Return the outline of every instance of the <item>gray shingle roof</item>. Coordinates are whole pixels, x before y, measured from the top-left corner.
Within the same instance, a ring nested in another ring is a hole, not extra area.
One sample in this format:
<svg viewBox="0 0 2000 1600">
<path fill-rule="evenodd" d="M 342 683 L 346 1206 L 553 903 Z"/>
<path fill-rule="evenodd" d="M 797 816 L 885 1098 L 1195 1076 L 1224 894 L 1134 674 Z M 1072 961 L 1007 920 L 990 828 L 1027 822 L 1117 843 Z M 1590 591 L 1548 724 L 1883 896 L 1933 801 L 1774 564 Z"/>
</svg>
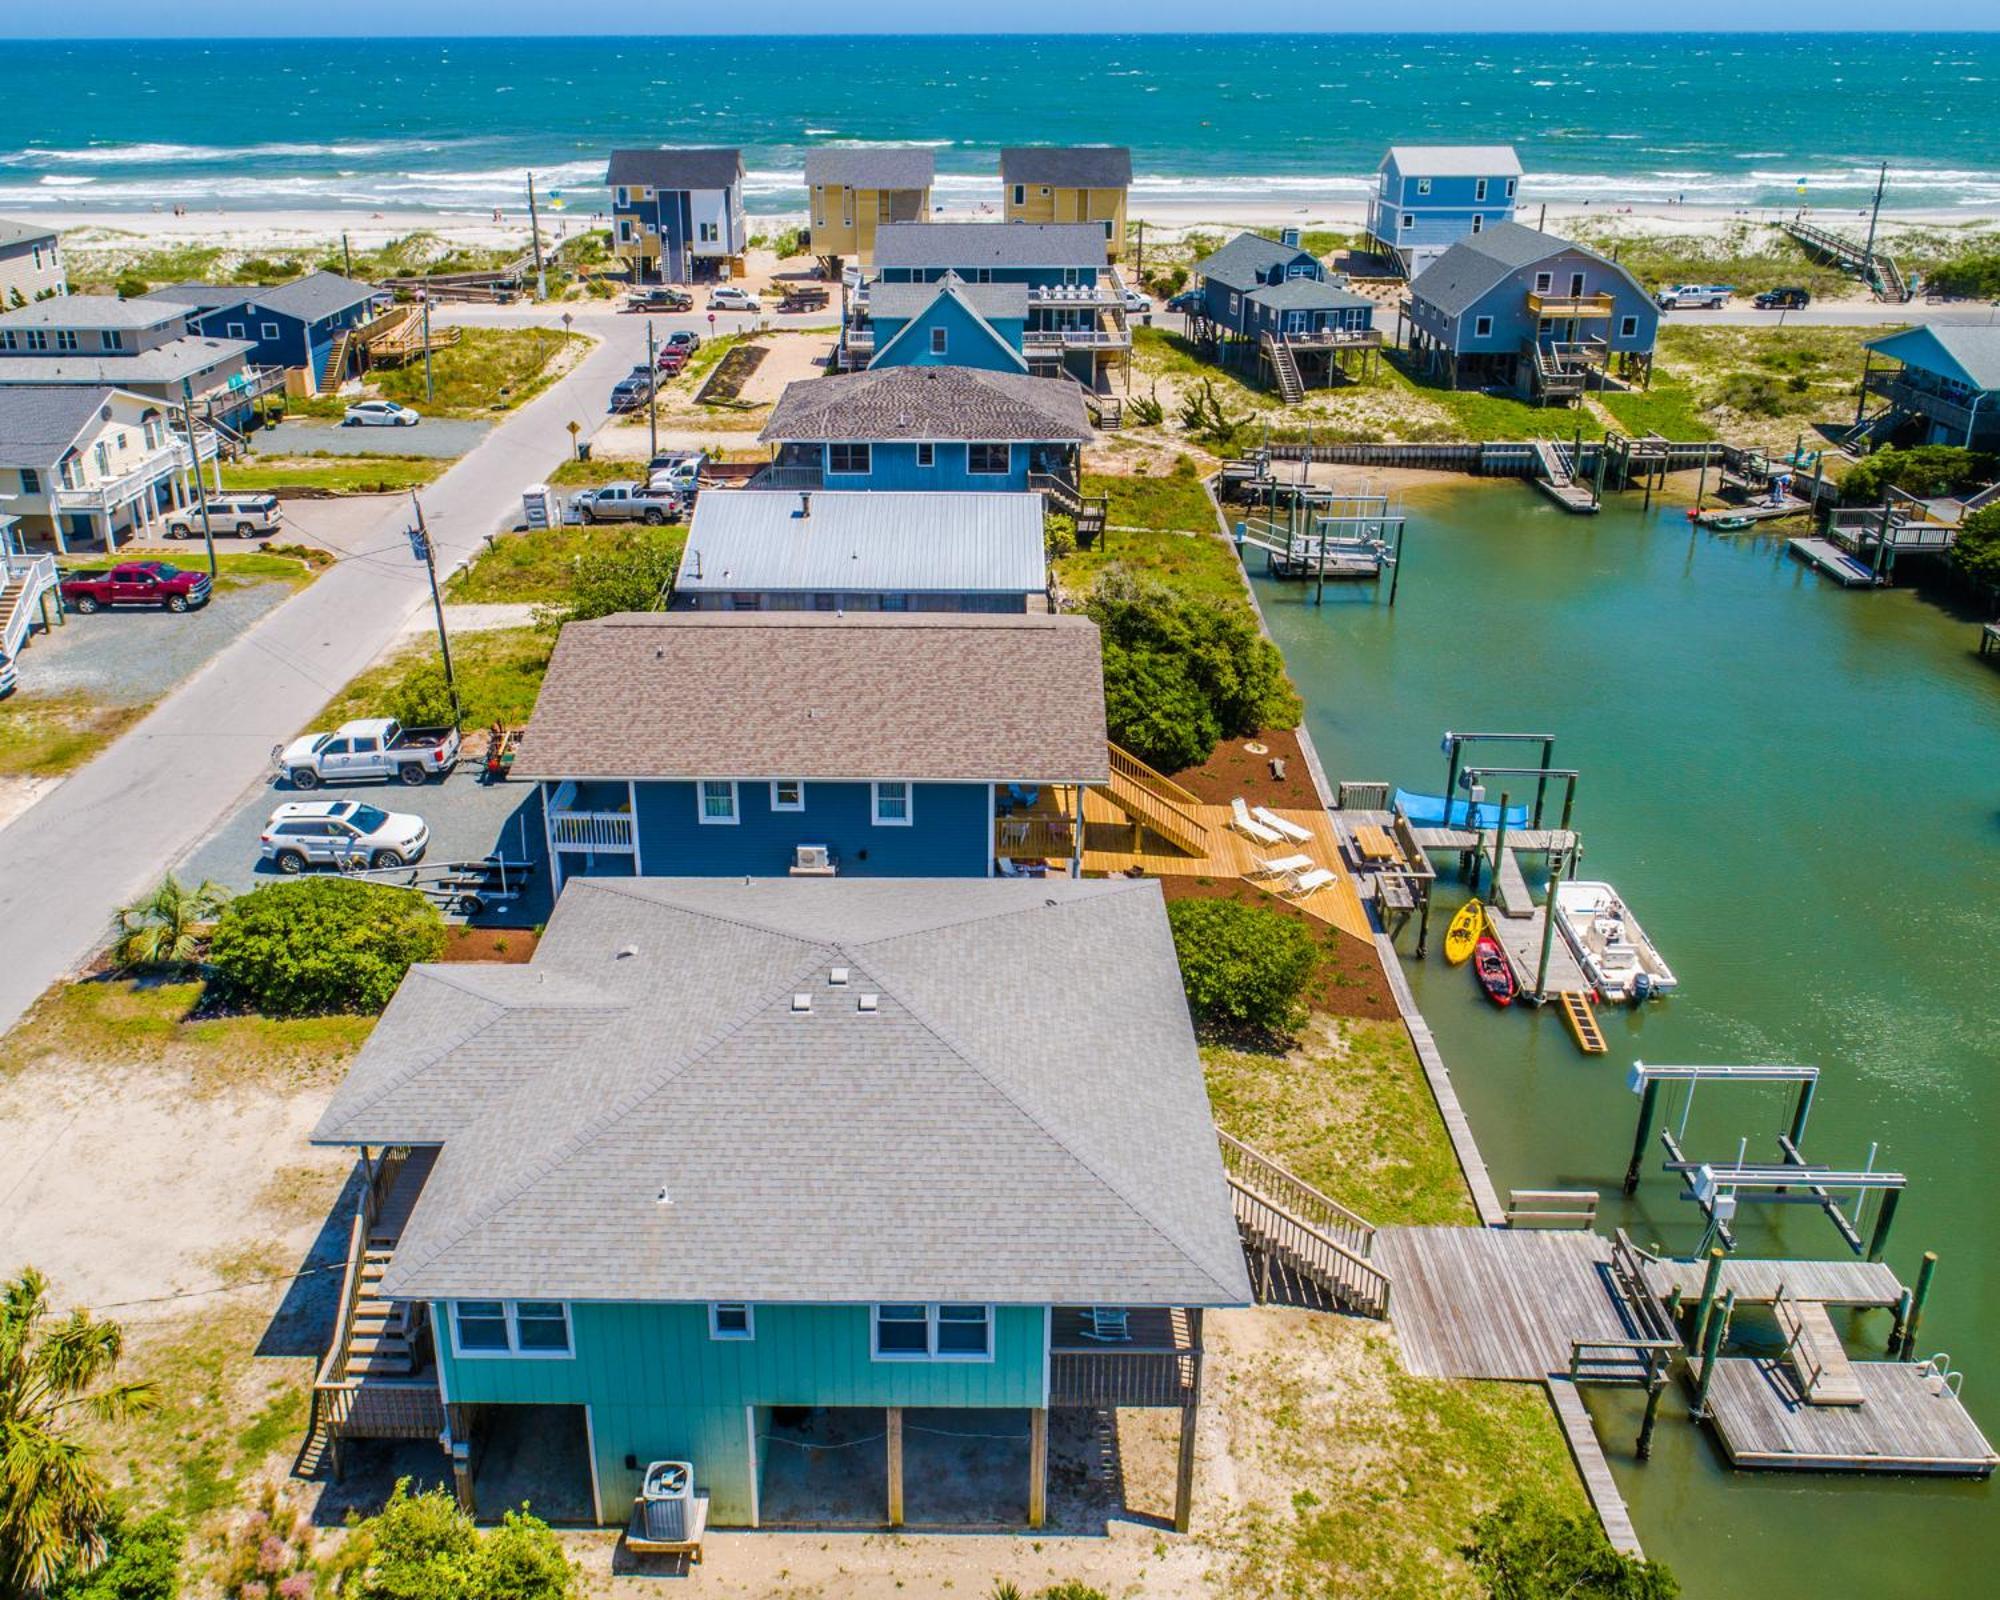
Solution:
<svg viewBox="0 0 2000 1600">
<path fill-rule="evenodd" d="M 759 438 L 766 442 L 855 442 L 899 439 L 1010 442 L 1087 442 L 1093 437 L 1078 386 L 1067 380 L 948 366 L 891 366 L 788 383 Z"/>
<path fill-rule="evenodd" d="M 906 320 L 916 317 L 949 287 L 978 315 L 989 321 L 995 318 L 1025 320 L 1028 308 L 1028 286 L 1024 283 L 967 283 L 953 275 L 942 280 L 914 283 L 874 283 L 868 289 L 868 307 L 873 317 Z"/>
<path fill-rule="evenodd" d="M 237 285 L 218 285 L 196 282 L 178 282 L 155 287 L 141 299 L 179 305 L 198 311 L 205 311 L 240 303 L 257 291 L 253 288 Z"/>
<path fill-rule="evenodd" d="M 1471 146 L 1449 145 L 1395 145 L 1390 148 L 1387 159 L 1394 159 L 1402 176 L 1411 176 L 1521 176 L 1523 170 L 1514 147 L 1510 145 Z"/>
<path fill-rule="evenodd" d="M 198 379 L 219 368 L 241 366 L 241 358 L 255 347 L 249 340 L 211 339 L 191 336 L 174 338 L 152 348 L 128 354 L 39 354 L 0 353 L 0 386 L 19 382 L 129 386 L 144 383 L 174 383 L 186 379 Z"/>
<path fill-rule="evenodd" d="M 1087 146 L 1075 147 L 1031 146 L 1003 148 L 999 161 L 1003 181 L 1077 188 L 1126 188 L 1131 184 L 1132 166 L 1129 148 L 1110 146 Z"/>
<path fill-rule="evenodd" d="M 453 1129 L 388 1268 L 384 1292 L 410 1298 L 510 1296 L 602 1300 L 856 1303 L 932 1299 L 1007 1303 L 1244 1304 L 1251 1296 L 1158 885 L 1151 881 L 884 880 L 580 879 L 565 889 L 532 965 L 490 974 L 532 1003 L 541 970 L 624 1002 L 590 1033 L 545 1041 L 521 1066 L 488 1049 L 482 1068 L 457 1065 L 452 1048 L 412 1072 L 408 1044 L 421 1029 L 466 1024 L 428 1011 L 437 969 L 416 969 L 351 1071 L 350 1082 L 397 1081 L 415 1119 L 423 1083 L 434 1079 L 460 1097 L 488 1069 L 500 1074 L 470 1119 Z M 858 1011 L 860 993 L 880 996 L 874 1014 Z M 810 1012 L 791 1010 L 796 992 L 811 994 Z"/>
<path fill-rule="evenodd" d="M 47 328 L 137 330 L 149 329 L 185 317 L 186 306 L 147 298 L 125 300 L 105 295 L 73 295 L 36 301 L 0 314 L 0 328 L 42 327 Z"/>
<path fill-rule="evenodd" d="M 351 280 L 338 273 L 322 270 L 289 283 L 268 288 L 253 288 L 245 291 L 245 298 L 256 305 L 312 322 L 377 298 L 388 299 L 388 293 L 368 284 Z"/>
<path fill-rule="evenodd" d="M 1942 366 L 1949 375 L 1958 376 L 1984 392 L 2000 392 L 2000 329 L 1993 326 L 1965 326 L 1934 324 L 1907 329 L 1865 342 L 1867 348 L 1934 372 Z"/>
<path fill-rule="evenodd" d="M 1038 493 L 811 492 L 808 507 L 799 493 L 751 490 L 703 495 L 698 501 L 675 585 L 676 594 L 723 592 L 1034 594 L 1046 588 L 1044 510 Z"/>
<path fill-rule="evenodd" d="M 1253 289 L 1245 297 L 1251 302 L 1280 309 L 1307 310 L 1337 310 L 1375 306 L 1375 301 L 1334 284 L 1319 280 L 1299 278 Z"/>
<path fill-rule="evenodd" d="M 0 246 L 27 244 L 44 239 L 54 239 L 57 231 L 51 226 L 0 217 Z"/>
<path fill-rule="evenodd" d="M 720 147 L 624 149 L 611 152 L 605 182 L 608 187 L 645 187 L 670 190 L 718 190 L 739 182 L 743 172 L 740 149 Z"/>
<path fill-rule="evenodd" d="M 881 224 L 876 232 L 875 261 L 877 269 L 931 269 L 1103 267 L 1106 243 L 1101 223 L 910 222 Z"/>
<path fill-rule="evenodd" d="M 100 413 L 113 391 L 110 387 L 22 384 L 0 384 L 0 462 L 9 466 L 43 469 L 55 464 Z"/>
<path fill-rule="evenodd" d="M 1555 256 L 1571 251 L 1593 258 L 1625 276 L 1637 294 L 1644 291 L 1623 267 L 1586 246 L 1513 222 L 1505 222 L 1456 242 L 1418 275 L 1411 288 L 1412 299 L 1424 302 L 1453 317 L 1461 315 L 1493 288 L 1513 274 Z"/>
<path fill-rule="evenodd" d="M 834 184 L 855 188 L 882 190 L 919 190 L 931 187 L 936 166 L 932 150 L 921 147 L 884 147 L 862 148 L 818 147 L 806 152 L 803 180 L 809 185 Z"/>
<path fill-rule="evenodd" d="M 1214 280 L 1240 291 L 1252 289 L 1262 281 L 1260 275 L 1310 254 L 1299 247 L 1285 245 L 1246 231 L 1194 265 L 1195 277 Z"/>
<path fill-rule="evenodd" d="M 1077 616 L 764 612 L 629 613 L 563 628 L 513 771 L 534 778 L 719 778 L 1109 781 L 1099 637 L 1094 624 Z"/>
</svg>

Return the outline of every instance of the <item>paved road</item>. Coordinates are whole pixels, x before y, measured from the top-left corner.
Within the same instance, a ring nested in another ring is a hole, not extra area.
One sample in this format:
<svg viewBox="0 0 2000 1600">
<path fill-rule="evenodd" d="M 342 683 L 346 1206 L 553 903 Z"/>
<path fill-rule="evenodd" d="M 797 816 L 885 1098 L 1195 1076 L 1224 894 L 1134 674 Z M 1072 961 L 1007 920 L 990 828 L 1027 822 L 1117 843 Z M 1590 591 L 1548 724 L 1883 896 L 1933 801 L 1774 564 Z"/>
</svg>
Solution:
<svg viewBox="0 0 2000 1600">
<path fill-rule="evenodd" d="M 304 726 L 321 704 L 398 635 L 411 611 L 428 601 L 422 569 L 404 540 L 408 503 L 398 498 L 382 503 L 373 531 L 305 592 L 252 628 L 105 752 L 0 833 L 0 1032 L 11 1026 L 44 989 L 87 957 L 104 939 L 114 907 L 146 889 L 264 779 L 269 750 Z M 442 571 L 469 559 L 488 532 L 515 519 L 522 485 L 569 450 L 568 420 L 593 428 L 603 417 L 603 396 L 644 347 L 641 319 L 605 317 L 579 323 L 606 342 L 560 382 L 505 423 L 423 494 Z"/>
<path fill-rule="evenodd" d="M 1716 311 L 1687 310 L 1664 313 L 1662 322 L 1676 326 L 1858 326 L 1923 324 L 1984 326 L 2000 324 L 2000 306 L 1962 302 L 1929 303 L 1919 300 L 1903 304 L 1861 304 L 1811 307 L 1784 312 L 1759 311 L 1744 305 Z"/>
</svg>

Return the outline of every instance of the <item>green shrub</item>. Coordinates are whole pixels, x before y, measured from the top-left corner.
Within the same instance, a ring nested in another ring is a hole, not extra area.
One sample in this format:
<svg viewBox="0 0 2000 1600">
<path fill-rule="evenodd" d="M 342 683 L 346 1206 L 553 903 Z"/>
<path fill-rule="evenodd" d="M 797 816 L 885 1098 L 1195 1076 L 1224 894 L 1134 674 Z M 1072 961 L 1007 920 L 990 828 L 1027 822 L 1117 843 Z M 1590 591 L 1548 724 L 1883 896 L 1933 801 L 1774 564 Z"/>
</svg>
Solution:
<svg viewBox="0 0 2000 1600">
<path fill-rule="evenodd" d="M 122 299 L 133 299 L 141 297 L 150 292 L 151 285 L 148 279 L 135 272 L 127 272 L 117 279 L 114 286 L 116 295 Z"/>
<path fill-rule="evenodd" d="M 1045 550 L 1049 559 L 1058 560 L 1073 553 L 1077 548 L 1076 525 L 1074 517 L 1055 512 L 1045 518 Z"/>
<path fill-rule="evenodd" d="M 406 727 L 438 727 L 450 725 L 456 720 L 450 687 L 440 661 L 424 661 L 412 667 L 395 686 L 388 698 L 386 710 Z"/>
<path fill-rule="evenodd" d="M 1841 484 L 1843 501 L 1851 505 L 1880 503 L 1891 486 L 1917 496 L 1944 495 L 1985 480 L 1995 465 L 1991 456 L 1956 446 L 1927 445 L 1904 449 L 1886 448 L 1866 457 L 1849 469 Z"/>
<path fill-rule="evenodd" d="M 1109 1600 L 1104 1591 L 1074 1579 L 1070 1579 L 1045 1587 L 1037 1592 L 1036 1600 Z"/>
<path fill-rule="evenodd" d="M 685 538 L 639 539 L 577 558 L 566 598 L 535 609 L 536 625 L 544 628 L 559 627 L 566 622 L 590 620 L 614 614 L 666 609 Z"/>
<path fill-rule="evenodd" d="M 379 1514 L 350 1524 L 349 1538 L 331 1566 L 334 1592 L 348 1600 L 565 1600 L 579 1591 L 579 1575 L 548 1525 L 524 1512 L 508 1512 L 501 1527 L 483 1535 L 442 1487 L 413 1495 L 405 1478 Z"/>
<path fill-rule="evenodd" d="M 48 1600 L 177 1600 L 181 1587 L 181 1562 L 185 1530 L 162 1512 L 135 1523 L 117 1525 L 107 1534 L 107 1554 L 103 1563 L 87 1573 L 71 1573 L 59 1578 L 48 1590 Z"/>
<path fill-rule="evenodd" d="M 267 1016 L 281 1017 L 342 1012 L 380 1012 L 414 962 L 436 960 L 444 948 L 445 928 L 437 909 L 411 891 L 343 878 L 309 878 L 269 885 L 227 904 L 210 941 L 209 961 L 226 988 Z"/>
<path fill-rule="evenodd" d="M 1987 584 L 2000 586 L 2000 504 L 1983 508 L 1965 519 L 1950 552 L 1950 559 L 1954 568 L 1969 577 Z"/>
<path fill-rule="evenodd" d="M 1169 905 L 1168 914 L 1190 1009 L 1199 1022 L 1244 1026 L 1282 1035 L 1298 1022 L 1302 994 L 1314 968 L 1317 952 L 1312 938 L 1299 919 L 1266 908 L 1217 899 L 1187 899 Z"/>
<path fill-rule="evenodd" d="M 1974 251 L 1961 256 L 1936 268 L 1929 276 L 1929 287 L 1945 294 L 1983 300 L 2000 299 L 2000 251 Z"/>
<path fill-rule="evenodd" d="M 1492 1600 L 1673 1600 L 1681 1591 L 1669 1569 L 1656 1562 L 1625 1556 L 1610 1546 L 1595 1522 L 1587 1517 L 1563 1514 L 1541 1502 L 1517 1494 L 1476 1521 L 1464 1552 Z"/>
<path fill-rule="evenodd" d="M 1184 659 L 1145 649 L 1128 649 L 1107 638 L 1103 647 L 1107 729 L 1113 740 L 1153 767 L 1172 773 L 1207 760 L 1223 733 L 1213 708 Z"/>
<path fill-rule="evenodd" d="M 1765 372 L 1735 371 L 1726 375 L 1717 386 L 1715 403 L 1741 414 L 1774 417 L 1783 415 L 1787 408 L 1787 388 L 1775 377 Z"/>
</svg>

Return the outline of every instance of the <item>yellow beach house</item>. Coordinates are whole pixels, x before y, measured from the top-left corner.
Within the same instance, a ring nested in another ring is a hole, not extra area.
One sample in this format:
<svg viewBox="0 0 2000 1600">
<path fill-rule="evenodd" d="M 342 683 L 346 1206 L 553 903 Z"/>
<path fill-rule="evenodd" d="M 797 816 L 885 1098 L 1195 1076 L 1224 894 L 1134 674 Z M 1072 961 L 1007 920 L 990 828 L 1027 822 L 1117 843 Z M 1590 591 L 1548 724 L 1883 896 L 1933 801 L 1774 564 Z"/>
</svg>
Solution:
<svg viewBox="0 0 2000 1600">
<path fill-rule="evenodd" d="M 1123 256 L 1132 161 L 1128 148 L 1107 146 L 1064 147 L 1034 146 L 1003 149 L 1001 156 L 1005 219 L 1010 222 L 1100 223 L 1106 239 L 1107 259 L 1117 261 Z"/>
<path fill-rule="evenodd" d="M 930 213 L 934 158 L 929 149 L 913 147 L 883 148 L 820 148 L 807 152 L 805 169 L 812 254 L 821 258 L 852 258 L 865 270 L 872 269 L 876 229 L 880 223 L 925 221 Z"/>
</svg>

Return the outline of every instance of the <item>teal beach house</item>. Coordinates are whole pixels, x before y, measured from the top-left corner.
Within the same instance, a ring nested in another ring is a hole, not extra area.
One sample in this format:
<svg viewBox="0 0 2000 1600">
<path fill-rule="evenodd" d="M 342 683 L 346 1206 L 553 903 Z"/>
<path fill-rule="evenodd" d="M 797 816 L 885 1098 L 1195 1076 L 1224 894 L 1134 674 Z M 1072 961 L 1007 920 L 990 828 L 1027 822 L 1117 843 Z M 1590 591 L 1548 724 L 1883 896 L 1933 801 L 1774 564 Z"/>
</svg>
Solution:
<svg viewBox="0 0 2000 1600">
<path fill-rule="evenodd" d="M 1051 1452 L 1088 1454 L 1093 1416 L 1122 1405 L 1178 1408 L 1183 1431 L 1176 1522 L 1186 1526 L 1205 1308 L 1248 1305 L 1252 1292 L 1158 884 L 1148 881 L 634 879 L 580 879 L 566 890 L 529 965 L 414 967 L 318 1123 L 315 1143 L 360 1148 L 370 1180 L 354 1228 L 363 1287 L 343 1315 L 345 1410 L 315 1413 L 343 1447 L 372 1432 L 442 1440 L 463 1502 L 491 1515 L 527 1496 L 543 1513 L 622 1525 L 650 1461 L 687 1461 L 715 1525 L 1036 1526 L 1047 1516 Z M 396 1370 L 369 1369 L 386 1342 L 348 1333 L 392 1326 Z"/>
<path fill-rule="evenodd" d="M 1394 145 L 1380 162 L 1366 230 L 1402 267 L 1405 275 L 1413 280 L 1452 245 L 1514 219 L 1523 167 L 1513 146 Z"/>
</svg>

